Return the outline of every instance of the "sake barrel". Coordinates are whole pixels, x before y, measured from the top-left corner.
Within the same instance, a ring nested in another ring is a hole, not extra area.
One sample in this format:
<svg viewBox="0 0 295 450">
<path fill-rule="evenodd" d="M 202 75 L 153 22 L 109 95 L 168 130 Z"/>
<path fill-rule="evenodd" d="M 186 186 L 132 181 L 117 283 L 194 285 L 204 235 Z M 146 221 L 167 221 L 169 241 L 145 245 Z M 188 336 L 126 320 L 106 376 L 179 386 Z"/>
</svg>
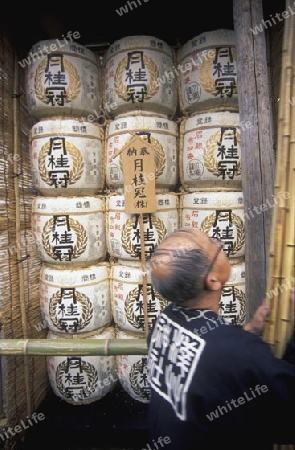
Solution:
<svg viewBox="0 0 295 450">
<path fill-rule="evenodd" d="M 180 108 L 183 113 L 191 114 L 195 112 L 203 112 L 207 110 L 230 108 L 237 110 L 238 106 L 237 60 L 234 31 L 229 29 L 216 29 L 218 30 L 208 31 L 201 34 L 186 42 L 178 51 L 179 85 L 179 100 Z"/>
<path fill-rule="evenodd" d="M 146 259 L 150 258 L 157 244 L 161 243 L 165 236 L 169 233 L 176 230 L 179 226 L 178 196 L 174 193 L 160 193 L 156 194 L 156 213 L 143 214 L 143 220 L 144 236 L 140 236 L 140 227 L 138 215 L 125 213 L 124 208 L 125 204 L 124 195 L 115 193 L 107 196 L 106 201 L 106 243 L 108 252 L 112 258 L 118 258 L 118 262 L 140 261 L 141 247 L 141 241 L 143 238 Z"/>
<path fill-rule="evenodd" d="M 26 100 L 28 111 L 31 117 L 38 119 L 43 119 L 49 116 L 59 116 L 57 115 L 79 117 L 92 115 L 98 111 L 101 103 L 101 97 L 99 85 L 99 70 L 97 57 L 92 51 L 76 42 L 70 42 L 65 39 L 56 39 L 54 40 L 42 40 L 33 45 L 27 56 L 26 77 Z"/>
<path fill-rule="evenodd" d="M 144 297 L 144 288 L 143 283 L 144 279 L 142 269 L 138 263 L 138 267 L 119 264 L 113 264 L 111 267 L 110 280 L 111 302 L 112 312 L 115 324 L 122 330 L 139 334 L 145 334 L 145 323 L 144 302 L 146 301 L 146 309 L 147 313 L 149 331 L 153 326 L 157 317 L 168 304 L 166 300 L 153 288 L 149 274 L 147 274 L 146 291 L 146 300 Z"/>
<path fill-rule="evenodd" d="M 32 207 L 32 227 L 39 256 L 42 261 L 46 263 L 69 265 L 87 265 L 96 263 L 105 259 L 106 255 L 105 220 L 105 199 L 100 196 L 62 197 L 42 197 L 38 196 L 33 200 Z"/>
<path fill-rule="evenodd" d="M 245 289 L 245 262 L 243 261 L 236 264 L 232 264 L 231 270 L 231 274 L 228 280 L 225 284 L 222 290 L 220 299 L 219 304 L 219 313 L 227 323 L 234 325 L 244 325 L 246 318 L 247 309 Z"/>
<path fill-rule="evenodd" d="M 180 126 L 180 180 L 184 190 L 191 192 L 204 189 L 209 190 L 219 188 L 225 190 L 242 190 L 241 163 L 241 138 L 239 124 L 239 113 L 232 111 L 225 111 L 215 112 L 210 111 L 200 114 L 195 114 L 188 118 L 183 119 Z"/>
<path fill-rule="evenodd" d="M 233 263 L 241 262 L 244 258 L 245 254 L 245 230 L 244 203 L 242 191 L 236 191 L 232 192 L 224 191 L 203 191 L 201 192 L 193 192 L 181 194 L 180 199 L 180 222 L 182 227 L 186 227 L 199 229 L 206 233 L 210 237 L 214 237 L 218 238 L 223 242 L 224 246 L 223 250 Z"/>
<path fill-rule="evenodd" d="M 128 36 L 115 41 L 108 49 L 105 56 L 106 65 L 105 72 L 104 102 L 106 113 L 111 119 L 118 115 L 133 110 L 143 110 L 172 116 L 176 112 L 177 104 L 177 86 L 173 72 L 173 67 L 175 55 L 173 49 L 164 41 L 154 36 Z M 112 105 L 116 106 L 115 110 Z"/>
<path fill-rule="evenodd" d="M 42 314 L 48 326 L 49 330 L 56 332 L 63 332 L 71 334 L 77 334 L 101 329 L 111 324 L 112 318 L 110 296 L 109 268 L 106 262 L 81 268 L 65 268 L 61 265 L 55 267 L 45 264 L 41 267 L 40 278 L 40 306 Z"/>
<path fill-rule="evenodd" d="M 115 360 L 116 370 L 119 381 L 125 391 L 128 393 L 130 397 L 139 402 L 148 404 L 150 400 L 150 389 L 148 381 L 147 366 L 147 356 L 133 355 L 116 355 Z M 138 335 L 133 333 L 116 330 L 116 339 L 138 339 Z"/>
<path fill-rule="evenodd" d="M 31 156 L 32 174 L 34 187 L 38 190 L 40 194 L 47 196 L 60 196 L 91 195 L 101 193 L 104 187 L 105 177 L 103 165 L 104 157 L 104 130 L 98 124 L 75 119 L 66 119 L 62 118 L 54 118 L 37 122 L 31 129 Z"/>
<path fill-rule="evenodd" d="M 71 405 L 84 405 L 92 403 L 99 400 L 104 397 L 113 390 L 118 380 L 116 369 L 114 356 L 76 356 L 73 351 L 69 356 L 49 356 L 46 358 L 49 383 L 54 394 Z M 60 333 L 56 333 L 50 330 L 47 335 L 47 339 L 72 339 L 74 344 L 75 339 L 115 339 L 115 332 L 113 327 L 106 327 L 105 329 L 97 332 L 89 333 L 85 333 L 79 336 Z"/>
<path fill-rule="evenodd" d="M 106 129 L 106 184 L 112 191 L 123 187 L 122 158 L 119 153 L 132 137 L 131 133 L 141 133 L 140 136 L 152 145 L 154 149 L 155 173 L 145 175 L 153 177 L 155 184 L 156 192 L 166 192 L 174 189 L 178 181 L 178 128 L 176 123 L 164 116 L 157 116 L 141 112 L 132 112 L 117 117 L 109 122 Z"/>
</svg>

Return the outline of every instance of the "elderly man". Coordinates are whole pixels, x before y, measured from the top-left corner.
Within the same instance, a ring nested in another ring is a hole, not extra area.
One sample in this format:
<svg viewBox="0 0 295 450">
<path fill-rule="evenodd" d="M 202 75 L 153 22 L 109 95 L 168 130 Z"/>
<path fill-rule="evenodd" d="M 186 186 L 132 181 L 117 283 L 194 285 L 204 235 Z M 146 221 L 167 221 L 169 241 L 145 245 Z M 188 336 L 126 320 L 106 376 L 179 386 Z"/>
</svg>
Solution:
<svg viewBox="0 0 295 450">
<path fill-rule="evenodd" d="M 222 243 L 212 239 L 200 230 L 180 229 L 169 235 L 156 249 L 150 261 L 152 285 L 170 303 L 159 316 L 148 338 L 148 370 L 151 393 L 149 412 L 151 439 L 155 449 L 167 446 L 167 450 L 204 450 L 208 449 L 225 450 L 258 450 L 272 449 L 274 443 L 295 444 L 294 410 L 295 390 L 294 365 L 287 360 L 275 358 L 268 345 L 259 336 L 269 309 L 262 305 L 257 311 L 252 320 L 243 327 L 226 324 L 218 314 L 221 291 L 231 272 L 231 264 L 222 249 Z"/>
</svg>

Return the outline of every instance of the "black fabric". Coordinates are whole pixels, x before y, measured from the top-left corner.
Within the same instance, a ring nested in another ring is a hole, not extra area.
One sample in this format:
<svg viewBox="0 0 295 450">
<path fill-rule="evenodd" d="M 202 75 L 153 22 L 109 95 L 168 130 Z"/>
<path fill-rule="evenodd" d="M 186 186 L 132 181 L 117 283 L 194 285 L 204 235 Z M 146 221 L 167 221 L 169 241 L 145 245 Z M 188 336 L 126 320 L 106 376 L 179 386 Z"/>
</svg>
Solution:
<svg viewBox="0 0 295 450">
<path fill-rule="evenodd" d="M 271 449 L 274 443 L 295 444 L 294 408 L 295 404 L 294 364 L 274 357 L 268 345 L 259 337 L 238 327 L 224 324 L 220 317 L 208 310 L 188 310 L 170 304 L 158 318 L 152 331 L 148 337 L 149 352 L 148 361 L 148 370 L 151 387 L 151 400 L 149 406 L 149 421 L 152 440 L 161 448 L 160 443 L 166 437 L 165 446 L 166 450 L 213 449 Z"/>
</svg>

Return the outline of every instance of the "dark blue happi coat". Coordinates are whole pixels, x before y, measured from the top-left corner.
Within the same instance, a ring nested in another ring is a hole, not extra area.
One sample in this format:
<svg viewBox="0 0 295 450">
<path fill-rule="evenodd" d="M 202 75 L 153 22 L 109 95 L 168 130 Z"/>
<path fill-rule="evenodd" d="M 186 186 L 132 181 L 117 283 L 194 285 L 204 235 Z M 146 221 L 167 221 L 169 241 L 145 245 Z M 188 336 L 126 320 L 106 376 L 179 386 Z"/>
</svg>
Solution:
<svg viewBox="0 0 295 450">
<path fill-rule="evenodd" d="M 242 327 L 225 324 L 221 317 L 208 310 L 190 310 L 170 304 L 157 319 L 153 329 L 148 338 L 148 370 L 151 393 L 149 416 L 152 445 L 169 450 L 197 450 L 216 449 L 225 450 L 232 449 L 263 450 L 272 448 L 273 443 L 295 444 L 295 427 L 294 423 L 295 394 L 294 361 L 275 358 L 268 344 L 260 337 L 246 331 Z M 293 354 L 288 347 L 288 356 Z M 164 437 L 169 444 L 163 443 Z"/>
</svg>

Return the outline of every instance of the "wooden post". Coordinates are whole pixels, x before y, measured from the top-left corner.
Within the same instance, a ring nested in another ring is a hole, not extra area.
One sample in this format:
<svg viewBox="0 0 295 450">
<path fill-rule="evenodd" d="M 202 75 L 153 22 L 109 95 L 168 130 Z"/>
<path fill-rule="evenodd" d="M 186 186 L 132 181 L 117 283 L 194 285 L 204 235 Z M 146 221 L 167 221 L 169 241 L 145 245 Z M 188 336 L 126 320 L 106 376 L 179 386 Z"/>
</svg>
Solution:
<svg viewBox="0 0 295 450">
<path fill-rule="evenodd" d="M 154 149 L 150 143 L 145 141 L 135 133 L 132 138 L 128 141 L 120 152 L 122 159 L 125 199 L 125 213 L 135 214 L 139 217 L 140 251 L 142 278 L 143 308 L 144 316 L 144 328 L 146 337 L 149 332 L 147 301 L 147 272 L 144 239 L 144 225 L 143 214 L 156 212 L 155 174 Z M 137 134 L 147 134 L 140 132 Z"/>
<path fill-rule="evenodd" d="M 261 0 L 233 0 L 233 13 L 235 37 L 237 53 L 237 69 L 238 91 L 241 138 L 242 184 L 244 199 L 246 240 L 245 245 L 245 263 L 246 281 L 245 285 L 248 308 L 248 316 L 252 315 L 265 297 L 266 293 L 268 263 L 272 214 L 274 202 L 274 167 L 275 163 L 272 108 L 271 110 L 270 83 L 267 62 L 267 58 L 263 12 Z M 260 27 L 262 31 L 257 31 L 256 25 Z"/>
</svg>

